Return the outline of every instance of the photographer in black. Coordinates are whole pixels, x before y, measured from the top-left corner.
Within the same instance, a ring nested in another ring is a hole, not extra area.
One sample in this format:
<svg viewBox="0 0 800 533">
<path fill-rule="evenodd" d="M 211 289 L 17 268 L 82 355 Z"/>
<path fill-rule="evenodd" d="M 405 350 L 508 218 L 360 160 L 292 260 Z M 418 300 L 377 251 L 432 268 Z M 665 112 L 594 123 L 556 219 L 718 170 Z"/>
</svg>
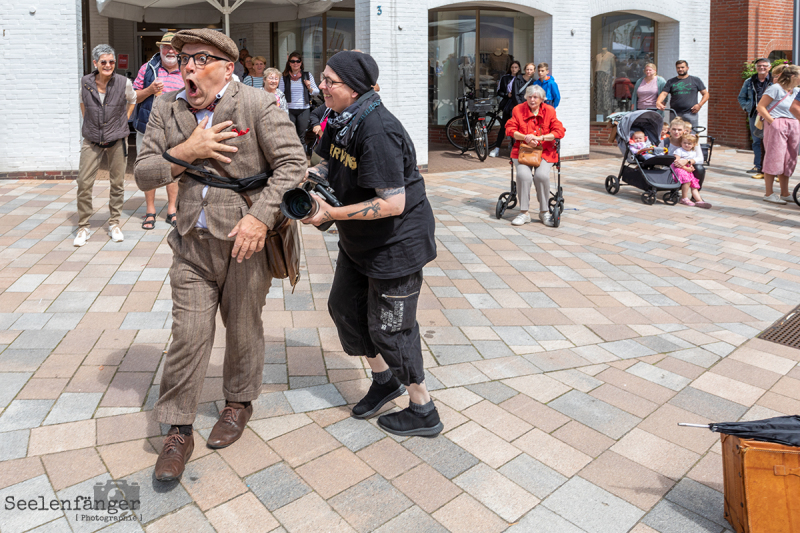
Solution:
<svg viewBox="0 0 800 533">
<path fill-rule="evenodd" d="M 378 426 L 394 435 L 436 437 L 444 427 L 425 385 L 419 326 L 416 320 L 416 310 L 423 279 L 421 268 L 436 257 L 433 213 L 426 195 L 424 182 L 416 166 L 415 149 L 404 127 L 383 105 L 372 87 L 377 80 L 380 69 L 369 54 L 352 51 L 338 53 L 330 58 L 322 74 L 320 88 L 326 104 L 332 111 L 316 152 L 324 161 L 308 171 L 328 180 L 343 207 L 332 207 L 317 195 L 319 207 L 315 215 L 302 222 L 317 226 L 332 220 L 338 225 L 340 249 L 328 305 L 343 347 L 350 356 L 366 356 L 374 377 L 369 392 L 352 410 L 354 418 L 367 418 L 378 412 L 384 404 L 409 390 L 409 408 L 379 417 Z"/>
</svg>

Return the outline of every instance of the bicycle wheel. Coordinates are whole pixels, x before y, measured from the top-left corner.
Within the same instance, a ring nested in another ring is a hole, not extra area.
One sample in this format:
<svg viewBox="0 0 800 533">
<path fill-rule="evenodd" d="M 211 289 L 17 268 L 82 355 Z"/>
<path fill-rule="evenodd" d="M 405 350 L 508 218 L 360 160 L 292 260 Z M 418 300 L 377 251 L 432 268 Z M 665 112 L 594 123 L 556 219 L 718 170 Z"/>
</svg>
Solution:
<svg viewBox="0 0 800 533">
<path fill-rule="evenodd" d="M 472 148 L 472 140 L 470 136 L 470 132 L 466 129 L 466 125 L 463 117 L 457 116 L 448 121 L 446 128 L 446 134 L 449 142 L 463 153 Z"/>
<path fill-rule="evenodd" d="M 485 124 L 481 121 L 477 121 L 474 130 L 475 149 L 480 161 L 485 161 L 488 155 L 489 150 L 488 145 L 488 135 L 486 131 Z"/>
</svg>

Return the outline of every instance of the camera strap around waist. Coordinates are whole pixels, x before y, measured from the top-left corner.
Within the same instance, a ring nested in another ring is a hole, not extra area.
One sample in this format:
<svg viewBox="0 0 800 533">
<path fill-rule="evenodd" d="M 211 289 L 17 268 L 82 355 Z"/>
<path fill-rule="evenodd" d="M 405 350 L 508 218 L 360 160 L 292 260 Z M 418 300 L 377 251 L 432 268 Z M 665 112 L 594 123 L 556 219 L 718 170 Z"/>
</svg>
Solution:
<svg viewBox="0 0 800 533">
<path fill-rule="evenodd" d="M 185 161 L 175 158 L 165 151 L 161 156 L 171 163 L 179 165 L 188 169 L 185 174 L 202 184 L 207 186 L 231 190 L 240 194 L 259 187 L 265 186 L 273 173 L 271 169 L 266 172 L 246 178 L 236 179 L 225 177 L 208 171 L 203 168 L 193 165 Z"/>
</svg>

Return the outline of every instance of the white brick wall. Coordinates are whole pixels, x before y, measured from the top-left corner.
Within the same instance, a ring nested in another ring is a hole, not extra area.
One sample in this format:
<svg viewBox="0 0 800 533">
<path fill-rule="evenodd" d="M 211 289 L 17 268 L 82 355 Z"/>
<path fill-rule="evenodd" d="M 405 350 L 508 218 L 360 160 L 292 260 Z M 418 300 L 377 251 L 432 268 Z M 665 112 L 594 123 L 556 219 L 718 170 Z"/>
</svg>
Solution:
<svg viewBox="0 0 800 533">
<path fill-rule="evenodd" d="M 0 131 L 0 172 L 59 170 L 78 170 L 80 144 L 78 90 L 82 71 L 81 0 L 50 0 L 46 2 L 3 2 L 0 42 L 0 92 L 3 96 L 3 104 L 0 108 L 0 121 L 4 126 Z M 33 65 L 47 65 L 49 83 L 30 75 Z M 35 5 L 36 11 L 32 16 L 29 12 Z"/>
<path fill-rule="evenodd" d="M 520 11 L 534 15 L 535 35 L 534 53 L 536 62 L 548 61 L 561 90 L 562 98 L 557 114 L 568 130 L 562 148 L 562 156 L 588 155 L 590 122 L 589 107 L 591 76 L 591 18 L 612 11 L 628 11 L 659 21 L 657 50 L 660 74 L 667 78 L 675 76 L 674 63 L 679 57 L 689 61 L 692 75 L 708 80 L 709 0 L 673 0 L 658 7 L 658 13 L 645 11 L 640 0 L 563 0 L 556 4 L 546 0 L 521 0 L 514 2 L 502 2 L 503 7 L 519 6 Z M 386 104 L 403 123 L 415 143 L 420 164 L 427 164 L 427 58 L 427 31 L 428 9 L 436 9 L 460 2 L 456 0 L 427 0 L 427 4 L 397 0 L 356 0 L 356 46 L 374 56 L 381 69 L 381 95 Z M 705 125 L 707 107 L 703 107 L 700 123 Z M 379 4 L 383 15 L 376 15 Z"/>
<path fill-rule="evenodd" d="M 0 129 L 0 172 L 20 170 L 77 170 L 79 150 L 78 81 L 82 73 L 80 51 L 80 0 L 47 0 L 34 16 L 28 13 L 30 6 L 4 1 L 2 48 L 0 59 L 0 88 L 8 103 L 0 108 L 0 119 L 5 124 L 25 124 L 33 134 L 20 135 L 16 129 Z M 563 156 L 583 155 L 589 152 L 591 60 L 591 17 L 614 11 L 628 11 L 658 20 L 658 53 L 659 73 L 666 78 L 674 76 L 674 62 L 679 58 L 689 61 L 691 74 L 708 81 L 709 0 L 672 0 L 658 5 L 658 13 L 645 11 L 640 0 L 566 0 L 556 3 L 546 0 L 520 0 L 498 3 L 504 7 L 519 5 L 519 10 L 535 17 L 535 60 L 549 62 L 561 89 L 562 100 L 557 113 L 568 130 L 562 149 Z M 428 11 L 453 4 L 457 0 L 427 0 L 423 2 L 404 0 L 355 0 L 356 46 L 374 56 L 380 67 L 381 96 L 385 104 L 404 124 L 415 144 L 420 164 L 427 164 L 428 122 L 427 118 L 428 80 Z M 103 26 L 104 17 L 90 17 L 92 45 L 106 30 L 118 53 L 128 53 L 133 57 L 133 22 L 114 20 Z M 266 24 L 233 24 L 232 38 L 247 37 L 249 51 L 269 57 L 270 36 Z M 23 75 L 31 64 L 48 64 L 54 79 L 63 80 L 61 84 L 38 84 L 32 92 Z M 706 124 L 707 107 L 703 107 L 700 124 Z M 59 50 L 61 60 L 53 61 L 52 50 Z M 31 48 L 30 42 L 38 42 L 39 46 Z"/>
</svg>

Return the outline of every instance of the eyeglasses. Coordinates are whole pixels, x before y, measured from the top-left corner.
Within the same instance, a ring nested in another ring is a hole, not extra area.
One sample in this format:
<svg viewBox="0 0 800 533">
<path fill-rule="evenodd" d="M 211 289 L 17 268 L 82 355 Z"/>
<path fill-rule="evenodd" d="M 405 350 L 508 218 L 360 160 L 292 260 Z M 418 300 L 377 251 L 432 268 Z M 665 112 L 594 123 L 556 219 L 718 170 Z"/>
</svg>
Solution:
<svg viewBox="0 0 800 533">
<path fill-rule="evenodd" d="M 325 83 L 328 88 L 333 87 L 337 84 L 342 84 L 345 82 L 341 81 L 335 81 L 328 77 L 323 74 L 320 77 L 320 81 L 321 83 Z"/>
<path fill-rule="evenodd" d="M 192 55 L 183 53 L 178 54 L 178 61 L 181 66 L 186 66 L 190 59 L 194 59 L 195 65 L 199 68 L 203 69 L 210 59 L 225 61 L 231 61 L 227 58 L 216 56 L 203 52 L 191 54 Z"/>
<path fill-rule="evenodd" d="M 287 62 L 292 63 L 298 64 L 296 63 L 302 63 L 302 60 L 298 59 L 292 59 Z"/>
<path fill-rule="evenodd" d="M 112 66 L 116 64 L 116 61 L 114 60 L 101 60 L 100 62 L 99 60 L 99 64 L 103 66 L 110 65 Z"/>
</svg>

